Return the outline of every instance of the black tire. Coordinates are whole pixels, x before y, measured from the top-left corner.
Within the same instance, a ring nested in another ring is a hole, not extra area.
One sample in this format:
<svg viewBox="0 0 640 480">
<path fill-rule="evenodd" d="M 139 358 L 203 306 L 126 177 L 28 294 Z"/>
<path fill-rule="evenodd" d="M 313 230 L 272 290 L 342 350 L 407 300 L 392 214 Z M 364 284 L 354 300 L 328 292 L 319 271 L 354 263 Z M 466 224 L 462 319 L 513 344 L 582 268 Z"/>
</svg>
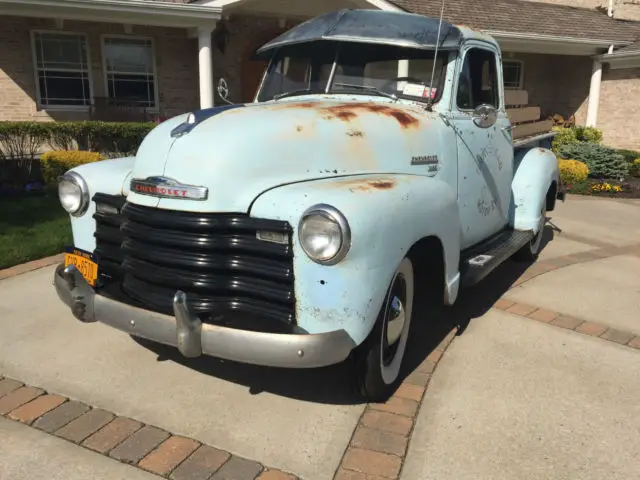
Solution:
<svg viewBox="0 0 640 480">
<path fill-rule="evenodd" d="M 541 218 L 538 227 L 538 232 L 528 243 L 515 253 L 513 258 L 518 261 L 535 262 L 537 259 L 541 250 L 543 236 L 546 223 L 546 215 L 547 211 L 546 204 L 544 200 L 541 209 Z"/>
<path fill-rule="evenodd" d="M 358 392 L 367 402 L 378 402 L 385 401 L 397 388 L 402 379 L 401 375 L 413 310 L 415 286 L 413 264 L 409 258 L 405 257 L 396 270 L 390 284 L 384 301 L 373 329 L 367 338 L 354 352 L 351 375 L 354 380 Z"/>
</svg>

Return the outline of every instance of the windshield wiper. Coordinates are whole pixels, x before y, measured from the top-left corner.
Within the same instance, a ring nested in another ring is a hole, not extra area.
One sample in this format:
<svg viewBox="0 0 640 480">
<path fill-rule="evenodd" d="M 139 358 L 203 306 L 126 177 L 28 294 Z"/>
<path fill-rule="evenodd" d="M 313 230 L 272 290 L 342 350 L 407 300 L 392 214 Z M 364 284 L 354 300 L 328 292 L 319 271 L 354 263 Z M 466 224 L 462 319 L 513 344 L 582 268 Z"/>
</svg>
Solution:
<svg viewBox="0 0 640 480">
<path fill-rule="evenodd" d="M 312 93 L 312 91 L 309 87 L 305 89 L 293 90 L 294 91 L 285 92 L 277 94 L 273 96 L 273 100 L 276 100 L 290 96 L 307 93 Z"/>
<path fill-rule="evenodd" d="M 377 94 L 394 100 L 398 100 L 398 96 L 383 91 L 374 86 L 343 83 L 336 83 L 333 85 L 349 88 L 353 88 L 363 90 L 367 90 Z"/>
</svg>

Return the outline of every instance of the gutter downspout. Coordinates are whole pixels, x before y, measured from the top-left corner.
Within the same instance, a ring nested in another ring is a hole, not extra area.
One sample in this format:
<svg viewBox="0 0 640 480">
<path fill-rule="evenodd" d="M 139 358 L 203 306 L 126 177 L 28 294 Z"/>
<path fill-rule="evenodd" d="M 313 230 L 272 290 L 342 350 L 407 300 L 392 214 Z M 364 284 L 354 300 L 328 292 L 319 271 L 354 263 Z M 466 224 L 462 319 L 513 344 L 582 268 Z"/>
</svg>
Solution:
<svg viewBox="0 0 640 480">
<path fill-rule="evenodd" d="M 602 61 L 598 58 L 594 58 L 591 79 L 588 101 L 587 116 L 586 125 L 589 127 L 596 127 L 597 125 L 598 113 L 601 89 L 602 71 Z M 611 44 L 608 49 L 608 54 L 612 54 L 614 46 Z"/>
</svg>

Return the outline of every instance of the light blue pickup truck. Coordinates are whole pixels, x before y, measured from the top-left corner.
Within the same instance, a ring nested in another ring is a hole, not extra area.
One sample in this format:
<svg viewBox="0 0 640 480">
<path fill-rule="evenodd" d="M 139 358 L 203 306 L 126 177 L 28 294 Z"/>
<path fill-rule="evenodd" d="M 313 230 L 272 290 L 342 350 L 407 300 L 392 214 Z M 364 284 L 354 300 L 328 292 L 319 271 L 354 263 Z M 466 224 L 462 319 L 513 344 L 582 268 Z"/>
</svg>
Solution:
<svg viewBox="0 0 640 480">
<path fill-rule="evenodd" d="M 560 195 L 557 157 L 544 146 L 550 132 L 515 141 L 505 105 L 500 47 L 492 38 L 466 28 L 419 15 L 368 10 L 340 10 L 306 21 L 260 48 L 255 56 L 270 61 L 253 102 L 193 111 L 165 121 L 147 135 L 134 158 L 113 159 L 74 168 L 61 177 L 58 195 L 71 220 L 74 243 L 53 277 L 58 296 L 81 322 L 101 322 L 132 335 L 175 347 L 186 357 L 205 355 L 271 367 L 312 368 L 349 361 L 353 383 L 367 400 L 383 399 L 398 386 L 411 321 L 437 321 L 433 318 L 414 318 L 414 301 L 418 296 L 453 305 L 461 286 L 480 282 L 497 266 L 513 256 L 533 261 L 539 253 L 546 212 L 553 210 Z"/>
</svg>

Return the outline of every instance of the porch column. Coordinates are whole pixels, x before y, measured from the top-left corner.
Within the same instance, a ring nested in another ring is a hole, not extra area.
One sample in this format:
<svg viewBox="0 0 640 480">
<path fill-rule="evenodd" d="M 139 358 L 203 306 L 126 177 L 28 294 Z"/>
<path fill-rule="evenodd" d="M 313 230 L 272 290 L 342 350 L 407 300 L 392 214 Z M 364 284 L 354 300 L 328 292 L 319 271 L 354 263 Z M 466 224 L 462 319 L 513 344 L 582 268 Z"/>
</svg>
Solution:
<svg viewBox="0 0 640 480">
<path fill-rule="evenodd" d="M 593 65 L 590 87 L 588 103 L 586 126 L 596 127 L 598 115 L 598 111 L 600 95 L 602 72 L 602 63 L 598 60 L 594 60 Z"/>
<path fill-rule="evenodd" d="M 197 34 L 198 38 L 199 62 L 199 78 L 200 100 L 200 106 L 202 109 L 214 107 L 213 71 L 211 46 L 212 40 L 212 34 L 215 24 L 212 26 L 198 27 Z"/>
</svg>

